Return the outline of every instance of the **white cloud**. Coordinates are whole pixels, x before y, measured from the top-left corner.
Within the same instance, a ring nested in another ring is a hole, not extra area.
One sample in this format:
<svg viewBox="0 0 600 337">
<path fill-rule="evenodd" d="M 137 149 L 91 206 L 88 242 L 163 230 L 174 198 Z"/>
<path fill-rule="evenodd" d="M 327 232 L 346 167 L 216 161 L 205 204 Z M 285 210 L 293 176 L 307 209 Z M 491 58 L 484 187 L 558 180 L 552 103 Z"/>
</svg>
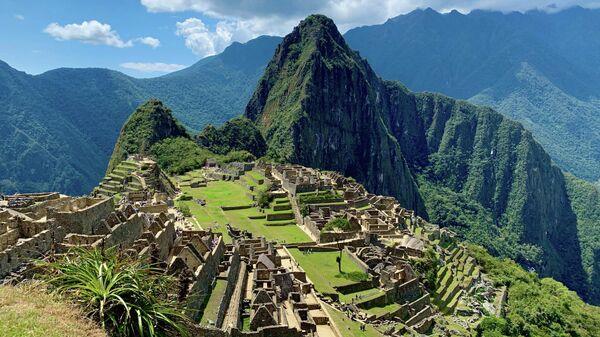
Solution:
<svg viewBox="0 0 600 337">
<path fill-rule="evenodd" d="M 312 13 L 322 13 L 332 18 L 342 32 L 357 26 L 383 23 L 389 18 L 412 11 L 417 8 L 431 7 L 439 11 L 446 12 L 455 9 L 465 13 L 475 9 L 487 9 L 505 11 L 524 11 L 537 8 L 549 11 L 555 11 L 578 4 L 588 7 L 600 7 L 600 0 L 539 0 L 357 0 L 262 0 L 258 1 L 238 0 L 140 0 L 149 12 L 171 12 L 194 11 L 219 20 L 213 29 L 209 27 L 200 19 L 192 18 L 177 23 L 177 34 L 184 37 L 186 46 L 196 54 L 202 57 L 220 52 L 233 41 L 244 42 L 260 35 L 286 35 L 303 18 Z"/>
<path fill-rule="evenodd" d="M 102 23 L 95 20 L 89 21 L 84 21 L 80 24 L 73 23 L 62 26 L 57 23 L 50 23 L 43 31 L 60 41 L 75 40 L 90 44 L 99 45 L 105 45 L 120 48 L 132 47 L 135 41 L 155 48 L 161 44 L 158 39 L 151 37 L 142 37 L 125 41 L 119 35 L 109 24 Z"/>
<path fill-rule="evenodd" d="M 116 31 L 112 30 L 111 25 L 101 23 L 95 20 L 85 21 L 80 24 L 69 24 L 62 26 L 57 23 L 52 23 L 47 26 L 44 31 L 60 41 L 69 40 L 77 40 L 85 43 L 101 45 L 106 45 L 120 48 L 131 47 L 134 43 L 131 41 L 123 41 L 119 36 Z"/>
<path fill-rule="evenodd" d="M 233 32 L 235 28 L 225 21 L 218 22 L 214 31 L 210 31 L 203 21 L 197 18 L 189 18 L 182 22 L 177 22 L 176 25 L 177 29 L 176 34 L 180 36 L 184 37 L 186 46 L 199 56 L 203 57 L 216 54 L 221 51 L 232 42 Z"/>
<path fill-rule="evenodd" d="M 13 17 L 17 20 L 21 20 L 19 21 L 25 20 L 25 17 L 23 15 L 19 14 L 14 14 Z"/>
<path fill-rule="evenodd" d="M 439 11 L 447 12 L 455 8 L 463 13 L 476 9 L 487 9 L 505 11 L 524 11 L 532 9 L 540 9 L 550 11 L 554 11 L 577 5 L 588 7 L 600 7 L 600 0 L 438 0 L 263 0 L 251 1 L 245 0 L 141 0 L 142 5 L 152 12 L 170 12 L 195 11 L 211 17 L 231 22 L 243 21 L 245 26 L 261 27 L 265 30 L 254 32 L 258 34 L 270 34 L 277 32 L 287 33 L 301 19 L 312 13 L 320 13 L 331 17 L 336 23 L 342 32 L 356 26 L 382 23 L 387 19 L 420 8 L 431 7 Z"/>
<path fill-rule="evenodd" d="M 160 40 L 152 37 L 142 37 L 135 40 L 143 44 L 147 45 L 153 48 L 158 48 L 156 47 L 160 46 Z"/>
<path fill-rule="evenodd" d="M 129 62 L 119 64 L 122 68 L 134 70 L 142 72 L 157 72 L 166 73 L 184 69 L 186 66 L 178 64 L 170 64 L 157 62 L 157 63 L 130 62 Z"/>
</svg>

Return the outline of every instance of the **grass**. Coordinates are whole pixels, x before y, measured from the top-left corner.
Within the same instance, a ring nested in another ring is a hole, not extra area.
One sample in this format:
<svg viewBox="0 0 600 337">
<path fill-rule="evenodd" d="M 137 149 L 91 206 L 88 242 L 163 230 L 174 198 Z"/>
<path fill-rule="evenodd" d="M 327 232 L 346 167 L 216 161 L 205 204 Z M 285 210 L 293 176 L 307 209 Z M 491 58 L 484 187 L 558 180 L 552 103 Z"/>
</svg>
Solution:
<svg viewBox="0 0 600 337">
<path fill-rule="evenodd" d="M 0 334 L 4 337 L 78 337 L 82 336 L 91 337 L 106 337 L 105 332 L 90 320 L 86 319 L 84 314 L 76 307 L 56 296 L 48 294 L 39 284 L 30 284 L 26 283 L 18 286 L 0 286 Z"/>
<path fill-rule="evenodd" d="M 360 302 L 363 299 L 371 298 L 372 297 L 378 295 L 383 291 L 378 288 L 371 288 L 369 289 L 368 289 L 352 293 L 344 294 L 340 294 L 339 296 L 340 300 L 346 303 L 351 303 L 353 298 L 357 298 L 356 302 Z"/>
<path fill-rule="evenodd" d="M 378 317 L 388 313 L 393 312 L 397 310 L 401 307 L 401 305 L 397 303 L 390 303 L 390 304 L 383 306 L 377 306 L 369 308 L 364 310 L 370 314 L 374 314 Z"/>
<path fill-rule="evenodd" d="M 254 236 L 263 236 L 269 240 L 275 240 L 281 242 L 292 243 L 309 242 L 313 240 L 295 224 L 290 224 L 282 226 L 265 226 L 266 219 L 249 219 L 249 216 L 265 215 L 254 207 L 247 209 L 223 211 L 220 206 L 234 206 L 251 204 L 253 201 L 246 195 L 249 191 L 238 182 L 226 181 L 210 181 L 206 187 L 194 188 L 183 186 L 182 191 L 191 196 L 192 200 L 179 202 L 187 205 L 202 228 L 212 227 L 214 231 L 223 233 L 226 243 L 231 243 L 231 238 L 227 235 L 226 224 L 228 223 L 235 227 L 252 232 Z M 206 199 L 206 206 L 201 206 L 196 203 L 196 199 Z M 271 209 L 266 213 L 289 213 L 289 210 L 276 212 Z"/>
<path fill-rule="evenodd" d="M 305 271 L 314 285 L 316 290 L 322 293 L 336 293 L 334 287 L 346 285 L 368 279 L 369 276 L 354 262 L 345 251 L 342 255 L 342 273 L 338 273 L 338 265 L 335 258 L 339 256 L 338 251 L 314 252 L 310 254 L 305 254 L 297 248 L 288 249 L 295 259 Z"/>
<path fill-rule="evenodd" d="M 94 249 L 76 249 L 55 262 L 40 262 L 41 277 L 52 291 L 78 302 L 89 317 L 93 317 L 113 336 L 136 336 L 159 337 L 174 333 L 181 335 L 186 332 L 187 319 L 182 312 L 182 308 L 177 301 L 166 294 L 165 289 L 175 286 L 175 279 L 167 275 L 158 272 L 142 262 L 118 253 L 113 249 L 102 251 Z"/>
<path fill-rule="evenodd" d="M 341 334 L 345 337 L 383 337 L 383 335 L 370 325 L 366 325 L 366 331 L 361 331 L 360 329 L 361 323 L 354 321 L 350 319 L 341 312 L 335 309 L 327 304 L 323 303 L 323 306 L 330 316 L 334 323 L 338 328 Z"/>
<path fill-rule="evenodd" d="M 220 305 L 223 300 L 225 293 L 227 285 L 227 280 L 217 279 L 214 287 L 211 292 L 209 299 L 203 313 L 200 323 L 203 325 L 209 325 L 209 321 L 216 322 Z"/>
</svg>

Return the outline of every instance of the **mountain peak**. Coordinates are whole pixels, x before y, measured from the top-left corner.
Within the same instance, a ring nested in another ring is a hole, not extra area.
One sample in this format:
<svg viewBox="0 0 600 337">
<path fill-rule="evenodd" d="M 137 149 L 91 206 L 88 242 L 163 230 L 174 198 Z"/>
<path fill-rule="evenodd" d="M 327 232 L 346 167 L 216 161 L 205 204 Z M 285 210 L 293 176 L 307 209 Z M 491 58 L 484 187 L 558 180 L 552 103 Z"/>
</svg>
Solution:
<svg viewBox="0 0 600 337">
<path fill-rule="evenodd" d="M 337 45 L 341 47 L 345 50 L 349 50 L 342 35 L 338 30 L 333 20 L 323 15 L 317 14 L 313 14 L 303 20 L 294 28 L 293 32 L 287 35 L 281 45 L 282 49 L 286 49 L 291 45 L 300 43 L 300 47 L 304 49 L 309 46 L 314 44 L 317 50 L 325 51 L 326 50 L 332 50 L 332 47 Z"/>
<path fill-rule="evenodd" d="M 151 146 L 160 141 L 167 138 L 180 137 L 191 138 L 184 127 L 176 121 L 171 112 L 160 100 L 154 99 L 150 99 L 136 108 L 124 125 L 120 133 L 111 158 L 109 164 L 107 172 L 112 171 L 121 161 L 126 159 L 128 155 L 135 154 L 143 154 L 149 150 Z"/>
</svg>

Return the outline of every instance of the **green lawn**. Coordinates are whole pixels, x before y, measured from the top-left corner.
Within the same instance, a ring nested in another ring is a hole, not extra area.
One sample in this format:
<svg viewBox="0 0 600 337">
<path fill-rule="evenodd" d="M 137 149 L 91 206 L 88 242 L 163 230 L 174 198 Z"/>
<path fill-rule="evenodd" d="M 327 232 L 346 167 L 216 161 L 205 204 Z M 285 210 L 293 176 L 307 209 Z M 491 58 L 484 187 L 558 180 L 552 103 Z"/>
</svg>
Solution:
<svg viewBox="0 0 600 337">
<path fill-rule="evenodd" d="M 225 294 L 227 284 L 227 280 L 217 279 L 215 286 L 212 290 L 208 301 L 199 324 L 204 325 L 209 325 L 209 321 L 216 322 L 219 310 L 219 308 Z"/>
<path fill-rule="evenodd" d="M 373 314 L 379 317 L 379 316 L 398 310 L 401 306 L 400 304 L 396 303 L 390 303 L 390 304 L 383 306 L 372 307 L 364 310 L 370 314 Z"/>
<path fill-rule="evenodd" d="M 334 293 L 337 291 L 332 287 L 350 284 L 359 281 L 368 279 L 368 275 L 362 271 L 359 267 L 350 257 L 345 251 L 342 255 L 342 275 L 338 271 L 338 265 L 335 258 L 339 256 L 339 252 L 335 251 L 327 252 L 314 252 L 309 254 L 305 254 L 297 248 L 288 249 L 295 259 L 305 271 L 314 285 L 316 290 L 322 293 Z"/>
<path fill-rule="evenodd" d="M 297 225 L 293 224 L 282 226 L 265 226 L 266 219 L 251 219 L 247 217 L 262 215 L 256 207 L 246 209 L 222 211 L 221 206 L 231 206 L 248 205 L 254 202 L 247 196 L 248 190 L 238 182 L 228 181 L 210 181 L 206 187 L 194 188 L 183 186 L 182 191 L 192 196 L 193 200 L 179 202 L 188 205 L 192 214 L 203 228 L 212 227 L 214 231 L 223 233 L 227 243 L 231 243 L 231 239 L 226 233 L 226 224 L 228 223 L 235 227 L 252 232 L 254 236 L 263 236 L 269 240 L 275 240 L 280 242 L 293 243 L 308 242 L 312 241 L 309 236 L 300 229 Z M 206 206 L 201 206 L 195 202 L 196 198 L 206 200 Z M 283 213 L 291 211 L 283 211 L 275 212 L 267 209 L 267 213 Z"/>
<path fill-rule="evenodd" d="M 345 337 L 383 337 L 383 335 L 370 325 L 366 325 L 366 331 L 361 331 L 360 329 L 361 323 L 349 319 L 346 315 L 330 306 L 330 305 L 324 303 L 323 305 L 326 310 L 335 324 L 338 328 L 341 334 Z"/>
<path fill-rule="evenodd" d="M 344 294 L 340 294 L 339 296 L 340 300 L 346 303 L 351 303 L 353 298 L 357 298 L 358 303 L 360 301 L 368 298 L 375 297 L 384 291 L 378 288 L 370 288 L 372 289 L 368 289 L 361 291 L 352 293 Z"/>
</svg>

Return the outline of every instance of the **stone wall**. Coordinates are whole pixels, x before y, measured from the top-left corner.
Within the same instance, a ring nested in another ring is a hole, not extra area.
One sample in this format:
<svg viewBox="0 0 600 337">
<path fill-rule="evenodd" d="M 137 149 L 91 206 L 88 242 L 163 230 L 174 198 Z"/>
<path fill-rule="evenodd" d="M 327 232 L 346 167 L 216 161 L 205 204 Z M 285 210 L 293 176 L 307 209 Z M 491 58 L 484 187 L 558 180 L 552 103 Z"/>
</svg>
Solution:
<svg viewBox="0 0 600 337">
<path fill-rule="evenodd" d="M 227 281 L 226 288 L 223 300 L 220 304 L 216 322 L 216 327 L 221 327 L 223 323 L 226 314 L 229 315 L 227 311 L 229 305 L 229 301 L 224 300 L 226 299 L 231 299 L 233 293 L 236 287 L 238 279 L 240 266 L 240 254 L 234 251 L 229 260 L 229 268 L 227 274 Z"/>
<path fill-rule="evenodd" d="M 104 243 L 106 247 L 127 246 L 131 244 L 135 241 L 141 236 L 144 231 L 144 219 L 137 213 L 130 216 L 125 222 L 118 224 L 112 228 L 110 233 L 105 238 Z M 98 246 L 100 243 L 98 242 L 94 245 Z"/>
<path fill-rule="evenodd" d="M 189 299 L 188 308 L 188 314 L 193 320 L 199 320 L 200 310 L 203 307 L 205 298 L 209 295 L 211 286 L 218 272 L 218 269 L 220 262 L 224 255 L 225 251 L 225 245 L 222 237 L 219 237 L 218 243 L 212 250 L 208 256 L 204 264 L 200 266 L 195 273 L 196 279 L 192 286 Z"/>
<path fill-rule="evenodd" d="M 241 261 L 238 273 L 237 281 L 233 292 L 231 298 L 227 312 L 227 316 L 223 326 L 224 329 L 235 328 L 241 328 L 242 323 L 242 319 L 241 315 L 242 311 L 242 303 L 247 280 L 247 264 L 243 261 Z"/>
<path fill-rule="evenodd" d="M 191 336 L 214 337 L 305 337 L 302 331 L 286 326 L 269 326 L 260 328 L 256 331 L 241 331 L 235 328 L 228 331 L 212 328 L 205 327 L 197 325 L 190 331 Z"/>
<path fill-rule="evenodd" d="M 39 257 L 51 249 L 53 242 L 53 237 L 55 243 L 61 242 L 65 235 L 64 230 L 60 227 L 56 228 L 53 228 L 42 231 L 30 238 L 20 239 L 17 244 L 10 247 L 0 252 L 0 278 L 4 277 L 17 268 L 23 263 L 30 259 Z"/>
<path fill-rule="evenodd" d="M 101 200 L 84 197 L 76 200 L 73 202 L 80 203 L 84 201 L 92 204 L 78 210 L 72 211 L 55 211 L 51 209 L 48 209 L 48 218 L 54 219 L 58 225 L 63 226 L 67 232 L 83 234 L 96 234 L 103 225 L 101 221 L 107 217 L 114 209 L 114 200 L 111 198 Z"/>
</svg>

